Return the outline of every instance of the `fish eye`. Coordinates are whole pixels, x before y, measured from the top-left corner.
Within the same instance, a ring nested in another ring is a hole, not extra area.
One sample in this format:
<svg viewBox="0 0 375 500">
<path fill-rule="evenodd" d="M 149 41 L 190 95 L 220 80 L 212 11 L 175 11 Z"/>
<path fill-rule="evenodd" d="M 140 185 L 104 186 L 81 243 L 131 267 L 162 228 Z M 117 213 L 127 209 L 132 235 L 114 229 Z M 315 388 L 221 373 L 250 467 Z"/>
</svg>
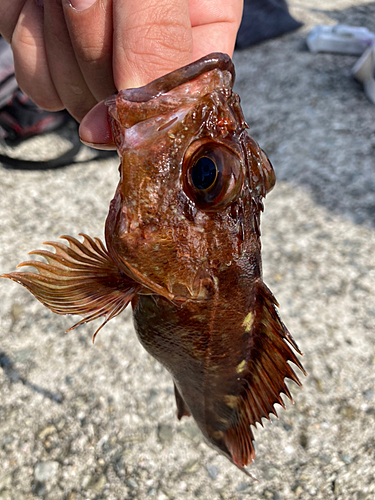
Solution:
<svg viewBox="0 0 375 500">
<path fill-rule="evenodd" d="M 214 161 L 208 157 L 204 156 L 197 159 L 191 170 L 191 179 L 194 186 L 199 190 L 206 190 L 210 188 L 214 183 L 217 177 L 218 170 L 216 165 Z"/>
<path fill-rule="evenodd" d="M 190 156 L 188 151 L 184 161 L 183 172 L 183 182 L 184 190 L 187 195 L 195 204 L 200 209 L 206 211 L 216 211 L 224 208 L 230 204 L 238 195 L 241 189 L 243 181 L 243 170 L 241 162 L 237 154 L 225 146 L 220 144 L 210 142 L 204 144 L 200 147 Z"/>
</svg>

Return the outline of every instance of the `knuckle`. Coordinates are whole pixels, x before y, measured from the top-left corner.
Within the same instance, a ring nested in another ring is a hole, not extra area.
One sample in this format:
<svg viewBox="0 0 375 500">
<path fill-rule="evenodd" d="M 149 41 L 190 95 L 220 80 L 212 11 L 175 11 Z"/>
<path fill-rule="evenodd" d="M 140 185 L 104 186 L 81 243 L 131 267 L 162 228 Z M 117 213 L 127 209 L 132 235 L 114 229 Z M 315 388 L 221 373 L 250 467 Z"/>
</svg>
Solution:
<svg viewBox="0 0 375 500">
<path fill-rule="evenodd" d="M 158 24 L 151 23 L 146 26 L 141 26 L 132 28 L 132 33 L 129 39 L 129 52 L 130 56 L 139 67 L 143 61 L 145 64 L 145 69 L 153 72 L 158 68 L 175 69 L 176 62 L 179 58 L 184 59 L 184 55 L 192 53 L 192 37 L 191 30 L 181 24 L 175 23 L 169 23 L 166 19 Z"/>
<path fill-rule="evenodd" d="M 168 6 L 168 10 L 161 1 L 161 5 L 154 5 L 143 13 L 141 17 L 142 20 L 141 24 L 138 19 L 130 19 L 129 24 L 129 35 L 134 45 L 146 46 L 151 43 L 154 44 L 160 43 L 163 48 L 167 47 L 175 51 L 177 46 L 182 46 L 189 41 L 191 28 L 187 17 L 181 12 L 181 8 L 177 5 Z"/>
</svg>

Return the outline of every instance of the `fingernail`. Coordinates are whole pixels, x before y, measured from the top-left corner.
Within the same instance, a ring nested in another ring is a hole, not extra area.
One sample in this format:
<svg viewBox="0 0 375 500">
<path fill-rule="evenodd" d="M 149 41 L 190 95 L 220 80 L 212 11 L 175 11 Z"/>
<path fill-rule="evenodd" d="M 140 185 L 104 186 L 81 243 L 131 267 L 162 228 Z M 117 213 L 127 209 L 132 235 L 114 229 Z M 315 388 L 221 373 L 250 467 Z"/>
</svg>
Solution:
<svg viewBox="0 0 375 500">
<path fill-rule="evenodd" d="M 70 0 L 70 3 L 73 8 L 78 11 L 82 11 L 90 7 L 94 4 L 96 0 Z"/>
</svg>

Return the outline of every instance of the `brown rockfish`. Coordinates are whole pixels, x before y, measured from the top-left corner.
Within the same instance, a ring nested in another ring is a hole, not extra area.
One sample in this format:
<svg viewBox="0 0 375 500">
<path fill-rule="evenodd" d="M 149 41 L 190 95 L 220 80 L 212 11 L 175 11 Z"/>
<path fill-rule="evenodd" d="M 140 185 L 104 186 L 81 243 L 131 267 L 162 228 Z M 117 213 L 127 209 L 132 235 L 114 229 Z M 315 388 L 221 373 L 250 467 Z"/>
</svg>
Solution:
<svg viewBox="0 0 375 500">
<path fill-rule="evenodd" d="M 85 317 L 72 328 L 100 317 L 106 318 L 103 325 L 121 312 L 131 303 L 135 326 L 140 342 L 170 373 L 174 382 L 178 418 L 192 415 L 207 441 L 241 469 L 255 458 L 251 426 L 271 413 L 276 415 L 275 402 L 283 406 L 281 392 L 291 398 L 284 378 L 300 383 L 288 361 L 303 369 L 292 348 L 301 353 L 276 312 L 277 301 L 262 280 L 260 232 L 260 213 L 263 209 L 262 198 L 273 188 L 275 181 L 274 171 L 266 155 L 249 135 L 238 97 L 232 90 L 235 74 L 232 62 L 228 55 L 214 53 L 139 88 L 123 90 L 106 100 L 116 146 L 121 159 L 119 184 L 110 206 L 105 228 L 105 245 L 98 239 L 83 235 L 83 243 L 70 236 L 62 236 L 69 244 L 48 242 L 56 251 L 37 250 L 30 253 L 45 257 L 48 263 L 36 261 L 23 262 L 20 266 L 33 266 L 38 272 L 15 272 L 3 275 L 23 285 L 43 304 L 57 314 L 79 314 Z"/>
</svg>

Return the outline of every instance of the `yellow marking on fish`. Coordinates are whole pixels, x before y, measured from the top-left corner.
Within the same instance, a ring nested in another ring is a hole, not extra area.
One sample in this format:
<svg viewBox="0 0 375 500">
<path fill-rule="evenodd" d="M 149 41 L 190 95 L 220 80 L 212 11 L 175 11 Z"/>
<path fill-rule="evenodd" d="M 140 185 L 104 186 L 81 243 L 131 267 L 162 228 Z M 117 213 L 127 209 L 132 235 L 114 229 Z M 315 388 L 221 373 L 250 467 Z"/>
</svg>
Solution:
<svg viewBox="0 0 375 500">
<path fill-rule="evenodd" d="M 226 405 L 233 409 L 234 408 L 236 408 L 237 404 L 237 397 L 233 395 L 225 395 L 223 399 Z"/>
<path fill-rule="evenodd" d="M 240 372 L 244 371 L 246 364 L 246 360 L 241 361 L 237 366 L 236 369 L 237 374 L 238 373 L 242 373 Z"/>
<path fill-rule="evenodd" d="M 228 420 L 222 417 L 220 417 L 216 420 L 219 420 L 217 421 L 225 424 L 228 424 Z"/>
<path fill-rule="evenodd" d="M 252 317 L 252 313 L 250 311 L 249 313 L 245 318 L 242 325 L 243 326 L 245 327 L 245 332 L 250 332 L 252 325 L 253 321 Z"/>
<path fill-rule="evenodd" d="M 211 433 L 211 435 L 214 439 L 218 439 L 218 440 L 223 438 L 224 434 L 222 431 L 215 431 Z"/>
</svg>

